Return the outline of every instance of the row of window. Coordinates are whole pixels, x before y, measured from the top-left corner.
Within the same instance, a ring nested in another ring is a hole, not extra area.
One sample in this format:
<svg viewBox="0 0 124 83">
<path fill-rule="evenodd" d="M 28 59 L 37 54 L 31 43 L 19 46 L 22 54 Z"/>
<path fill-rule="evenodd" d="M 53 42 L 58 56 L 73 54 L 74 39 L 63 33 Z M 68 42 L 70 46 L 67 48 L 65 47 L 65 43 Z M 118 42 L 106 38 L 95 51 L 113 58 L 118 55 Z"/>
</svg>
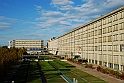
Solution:
<svg viewBox="0 0 124 83">
<path fill-rule="evenodd" d="M 84 35 L 83 37 L 85 38 L 90 37 L 96 35 L 94 36 L 104 34 L 117 31 L 120 30 L 124 30 L 124 22 L 121 23 L 113 25 L 113 27 L 111 26 L 106 27 L 102 29 L 100 29 L 86 33 L 82 34 Z M 86 34 L 87 35 L 85 35 L 85 34 Z"/>
<path fill-rule="evenodd" d="M 114 63 L 119 63 L 120 60 L 121 64 L 124 64 L 124 60 L 123 62 L 124 58 L 124 55 L 118 55 L 104 54 L 100 54 L 88 53 L 84 53 L 83 56 L 85 58 L 86 58 L 97 60 L 102 61 L 106 62 L 104 61 L 113 63 L 114 60 Z"/>
<path fill-rule="evenodd" d="M 114 22 L 116 21 L 124 18 L 124 11 L 123 10 L 121 11 L 116 13 L 112 15 L 106 17 L 101 20 L 103 21 L 100 21 L 100 20 L 96 22 L 93 24 L 89 25 L 87 30 L 93 29 L 93 25 L 94 27 L 98 27 L 102 25 L 102 24 L 105 25 L 109 23 Z"/>
<path fill-rule="evenodd" d="M 120 30 L 124 30 L 124 22 L 120 23 L 118 24 L 120 25 L 116 24 L 112 26 L 114 27 L 110 26 L 106 27 L 102 29 L 95 30 L 87 33 L 85 33 L 84 31 L 82 35 L 78 33 L 74 35 L 76 36 L 72 39 L 71 37 L 71 40 L 75 39 L 76 40 L 83 39 L 81 38 L 86 38 L 99 35 L 113 32 Z M 64 40 L 66 41 L 70 40 L 68 39 Z M 81 32 L 80 31 L 80 33 L 81 33 Z"/>
<path fill-rule="evenodd" d="M 68 50 L 71 49 L 76 49 L 76 51 L 80 51 L 78 50 L 85 51 L 103 51 L 101 50 L 106 51 L 113 51 L 117 52 L 120 51 L 124 51 L 124 47 L 123 44 L 119 46 L 120 45 L 116 44 L 114 45 L 104 45 L 100 46 L 102 45 L 98 46 L 73 46 L 75 45 L 71 46 L 63 45 L 64 46 L 59 46 L 59 48 L 63 48 L 64 49 L 68 48 Z"/>
<path fill-rule="evenodd" d="M 14 45 L 17 47 L 28 47 L 29 46 L 34 47 L 39 46 L 37 47 L 42 46 L 44 45 Z"/>
<path fill-rule="evenodd" d="M 113 51 L 118 52 L 119 50 L 122 51 L 124 51 L 119 49 L 119 45 L 104 45 L 102 46 L 84 46 L 82 49 L 81 47 L 82 51 L 103 51 L 101 50 L 106 51 Z M 121 46 L 120 48 L 122 48 Z"/>
<path fill-rule="evenodd" d="M 124 33 L 120 33 L 122 34 L 118 34 L 106 36 L 95 38 L 84 40 L 83 39 L 83 44 L 90 44 L 97 43 L 101 43 L 103 39 L 103 42 L 107 42 L 118 41 L 124 41 Z"/>
<path fill-rule="evenodd" d="M 75 51 L 107 51 L 120 52 L 124 52 L 124 44 L 119 45 L 117 44 L 113 45 L 104 45 L 100 46 L 102 45 L 96 46 L 75 46 L 75 48 L 72 47 L 66 47 L 68 46 L 62 47 L 59 48 L 65 50 L 69 50 L 73 49 L 74 50 L 75 49 Z"/>
<path fill-rule="evenodd" d="M 97 43 L 101 43 L 103 39 L 103 42 L 107 42 L 118 41 L 124 41 L 124 33 L 119 33 L 121 34 L 117 34 L 106 36 L 96 38 L 88 39 L 83 40 L 83 44 L 90 44 Z M 62 43 L 60 44 L 67 42 L 69 43 L 71 40 L 71 42 L 75 40 L 73 39 L 67 39 L 59 42 Z M 79 39 L 81 38 L 77 37 L 74 39 L 80 41 Z"/>
</svg>

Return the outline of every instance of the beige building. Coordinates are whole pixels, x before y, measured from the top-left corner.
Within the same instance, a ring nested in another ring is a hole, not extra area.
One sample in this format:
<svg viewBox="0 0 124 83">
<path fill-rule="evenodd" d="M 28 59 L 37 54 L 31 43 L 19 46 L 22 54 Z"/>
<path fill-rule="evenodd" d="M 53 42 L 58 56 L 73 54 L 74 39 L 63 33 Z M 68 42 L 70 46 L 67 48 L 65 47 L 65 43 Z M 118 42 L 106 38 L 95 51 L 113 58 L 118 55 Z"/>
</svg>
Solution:
<svg viewBox="0 0 124 83">
<path fill-rule="evenodd" d="M 53 40 L 49 41 L 48 42 L 48 48 L 53 49 L 58 49 L 58 55 L 66 55 L 69 57 L 67 58 L 72 58 L 75 56 L 80 56 L 80 58 L 85 59 L 87 59 L 89 63 L 97 64 L 100 65 L 105 66 L 119 70 L 123 70 L 124 72 L 124 6 L 121 7 L 98 18 L 92 21 L 80 26 L 65 34 Z M 53 51 L 55 50 L 50 50 Z"/>
<path fill-rule="evenodd" d="M 57 54 L 58 48 L 58 39 L 56 38 L 52 38 L 46 42 L 48 42 L 48 45 L 49 49 L 48 49 L 50 53 L 54 54 L 55 56 Z"/>
<path fill-rule="evenodd" d="M 24 48 L 22 47 L 26 48 L 28 53 L 41 52 L 41 51 L 44 47 L 44 41 L 42 40 L 29 40 L 23 39 L 25 40 L 21 39 L 17 39 L 10 41 L 10 45 L 9 43 L 10 47 L 20 48 Z"/>
</svg>

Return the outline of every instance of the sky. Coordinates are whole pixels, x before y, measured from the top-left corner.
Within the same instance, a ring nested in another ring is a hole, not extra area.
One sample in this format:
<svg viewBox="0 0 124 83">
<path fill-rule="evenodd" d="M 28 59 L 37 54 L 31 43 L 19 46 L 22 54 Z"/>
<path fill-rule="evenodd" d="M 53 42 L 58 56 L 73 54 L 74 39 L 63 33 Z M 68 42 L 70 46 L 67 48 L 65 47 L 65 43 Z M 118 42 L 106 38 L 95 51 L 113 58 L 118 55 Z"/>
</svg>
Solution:
<svg viewBox="0 0 124 83">
<path fill-rule="evenodd" d="M 72 30 L 77 27 L 82 25 L 97 18 L 122 6 L 124 6 L 124 0 L 0 0 L 0 46 L 3 46 L 8 45 L 8 41 L 10 41 L 14 39 L 27 39 L 44 40 L 48 40 L 53 37 L 58 37 Z"/>
</svg>

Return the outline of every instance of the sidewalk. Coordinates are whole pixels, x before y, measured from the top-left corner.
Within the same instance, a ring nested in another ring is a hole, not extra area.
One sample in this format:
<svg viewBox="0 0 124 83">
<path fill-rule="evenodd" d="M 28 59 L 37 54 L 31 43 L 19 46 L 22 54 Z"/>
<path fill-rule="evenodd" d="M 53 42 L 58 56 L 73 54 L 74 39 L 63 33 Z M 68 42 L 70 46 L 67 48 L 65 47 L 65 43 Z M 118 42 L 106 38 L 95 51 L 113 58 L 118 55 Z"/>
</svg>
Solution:
<svg viewBox="0 0 124 83">
<path fill-rule="evenodd" d="M 87 68 L 83 68 L 82 65 L 78 65 L 78 64 L 67 61 L 64 61 L 71 64 L 75 66 L 76 66 L 76 68 L 88 73 L 94 76 L 106 81 L 106 82 L 111 83 L 124 83 L 124 80 L 119 80 L 121 79 L 114 78 L 106 74 L 104 74 L 95 70 L 94 70 Z"/>
</svg>

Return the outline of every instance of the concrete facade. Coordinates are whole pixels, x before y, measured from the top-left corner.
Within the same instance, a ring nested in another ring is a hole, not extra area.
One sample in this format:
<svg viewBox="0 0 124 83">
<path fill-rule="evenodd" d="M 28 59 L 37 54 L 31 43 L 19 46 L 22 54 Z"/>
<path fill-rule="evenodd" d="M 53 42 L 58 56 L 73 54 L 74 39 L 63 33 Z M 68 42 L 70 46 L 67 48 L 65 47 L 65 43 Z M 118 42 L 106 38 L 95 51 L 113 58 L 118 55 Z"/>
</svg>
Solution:
<svg viewBox="0 0 124 83">
<path fill-rule="evenodd" d="M 32 52 L 33 53 L 35 51 L 39 52 L 37 51 L 41 52 L 41 49 L 44 49 L 44 41 L 42 40 L 29 40 L 23 39 L 25 40 L 21 39 L 17 39 L 10 41 L 10 45 L 9 43 L 10 47 L 20 48 L 24 48 L 23 47 L 27 49 L 27 52 L 31 53 Z"/>
<path fill-rule="evenodd" d="M 55 49 L 50 51 L 52 52 L 50 53 L 55 53 L 52 51 L 56 51 L 57 48 L 58 50 L 58 54 L 56 55 L 67 55 L 69 59 L 74 57 L 74 55 L 78 55 L 83 59 L 87 59 L 89 63 L 97 64 L 103 66 L 104 66 L 115 69 L 124 71 L 124 6 L 123 6 L 121 7 L 98 18 L 92 21 L 78 27 L 69 32 L 50 41 L 48 41 L 48 48 L 51 49 Z"/>
<path fill-rule="evenodd" d="M 57 54 L 58 48 L 58 39 L 56 38 L 51 38 L 48 42 L 47 40 L 48 46 L 48 48 L 49 52 L 53 54 Z"/>
</svg>

